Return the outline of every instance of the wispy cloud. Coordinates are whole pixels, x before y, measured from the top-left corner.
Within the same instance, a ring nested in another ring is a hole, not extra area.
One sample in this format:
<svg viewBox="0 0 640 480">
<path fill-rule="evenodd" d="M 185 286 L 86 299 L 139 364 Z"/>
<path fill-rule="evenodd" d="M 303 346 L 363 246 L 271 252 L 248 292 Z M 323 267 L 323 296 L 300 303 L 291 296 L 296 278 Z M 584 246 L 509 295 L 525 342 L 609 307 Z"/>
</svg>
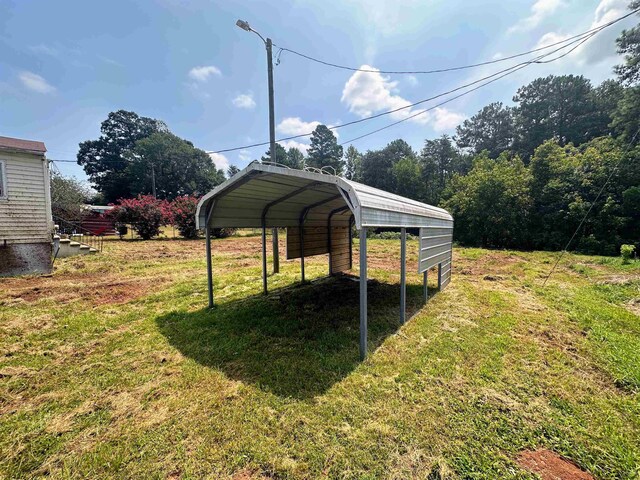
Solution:
<svg viewBox="0 0 640 480">
<path fill-rule="evenodd" d="M 210 153 L 209 155 L 212 161 L 217 168 L 220 169 L 224 170 L 226 172 L 229 166 L 229 160 L 227 159 L 225 155 L 218 153 Z"/>
<path fill-rule="evenodd" d="M 18 76 L 23 85 L 30 90 L 38 93 L 47 94 L 55 92 L 56 88 L 51 85 L 41 76 L 31 72 L 23 71 Z"/>
<path fill-rule="evenodd" d="M 29 49 L 34 53 L 38 54 L 42 54 L 54 57 L 57 57 L 60 53 L 58 49 L 49 45 L 40 44 L 38 45 L 30 46 Z"/>
<path fill-rule="evenodd" d="M 252 156 L 251 155 L 251 151 L 246 149 L 238 151 L 238 159 L 243 162 L 247 162 L 251 160 Z"/>
<path fill-rule="evenodd" d="M 303 121 L 300 117 L 286 117 L 277 125 L 276 129 L 281 133 L 287 135 L 301 135 L 309 133 L 313 131 L 317 126 L 321 124 L 319 121 L 315 121 L 307 122 Z"/>
<path fill-rule="evenodd" d="M 615 40 L 623 28 L 633 25 L 634 19 L 628 19 L 613 27 L 608 28 L 581 45 L 564 61 L 569 62 L 575 62 L 580 65 L 592 65 L 597 64 L 604 60 L 617 56 Z M 624 15 L 627 11 L 627 0 L 601 0 L 594 11 L 593 18 L 589 26 L 588 30 L 599 27 Z M 546 33 L 538 40 L 536 47 L 543 47 L 569 38 L 574 33 L 562 33 L 551 31 Z M 584 26 L 574 29 L 582 31 L 587 30 Z"/>
<path fill-rule="evenodd" d="M 199 82 L 206 82 L 212 76 L 222 76 L 221 71 L 216 67 L 212 65 L 208 66 L 198 66 L 193 68 L 189 71 L 188 76 L 193 80 Z"/>
<path fill-rule="evenodd" d="M 255 107 L 256 103 L 253 98 L 253 93 L 249 92 L 245 94 L 240 94 L 235 97 L 232 101 L 233 105 L 238 108 L 247 109 L 251 109 Z"/>
<path fill-rule="evenodd" d="M 424 125 L 429 125 L 436 131 L 444 131 L 452 129 L 464 119 L 464 115 L 440 107 L 428 112 L 419 108 L 408 108 L 411 102 L 399 95 L 398 82 L 393 81 L 379 73 L 373 73 L 355 72 L 345 84 L 341 101 L 348 106 L 350 111 L 361 117 L 367 117 L 381 112 L 395 110 L 399 108 L 404 108 L 389 115 L 392 119 L 399 120 L 405 119 L 413 115 L 410 121 Z M 371 70 L 375 68 L 364 64 L 360 69 Z"/>
<path fill-rule="evenodd" d="M 530 15 L 522 19 L 508 29 L 506 33 L 512 33 L 529 31 L 536 27 L 545 19 L 554 13 L 560 7 L 564 5 L 563 0 L 536 0 L 532 6 L 530 11 Z"/>
</svg>

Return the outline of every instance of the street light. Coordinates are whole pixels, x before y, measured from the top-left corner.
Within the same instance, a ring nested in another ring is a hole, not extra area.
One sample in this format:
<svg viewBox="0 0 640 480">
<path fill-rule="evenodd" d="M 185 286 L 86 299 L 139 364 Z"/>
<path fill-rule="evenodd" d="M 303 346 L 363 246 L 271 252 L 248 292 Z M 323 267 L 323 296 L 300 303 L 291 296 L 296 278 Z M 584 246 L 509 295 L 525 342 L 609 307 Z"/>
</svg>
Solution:
<svg viewBox="0 0 640 480">
<path fill-rule="evenodd" d="M 277 160 L 276 155 L 275 132 L 274 94 L 273 77 L 272 42 L 270 38 L 265 39 L 260 33 L 252 29 L 247 21 L 238 19 L 236 25 L 240 28 L 248 32 L 252 32 L 259 36 L 265 45 L 267 54 L 268 80 L 269 112 L 270 148 L 270 160 L 274 165 Z M 279 273 L 279 268 L 278 237 L 277 227 L 272 230 L 273 245 L 274 273 Z M 265 244 L 265 229 L 263 226 L 263 247 Z"/>
</svg>

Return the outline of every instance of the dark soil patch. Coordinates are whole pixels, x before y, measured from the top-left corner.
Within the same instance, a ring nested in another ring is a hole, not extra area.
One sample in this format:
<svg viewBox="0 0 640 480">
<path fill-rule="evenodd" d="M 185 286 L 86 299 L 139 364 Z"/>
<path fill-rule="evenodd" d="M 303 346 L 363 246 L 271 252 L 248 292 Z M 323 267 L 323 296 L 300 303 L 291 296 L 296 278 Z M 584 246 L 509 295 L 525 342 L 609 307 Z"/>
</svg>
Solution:
<svg viewBox="0 0 640 480">
<path fill-rule="evenodd" d="M 546 449 L 542 449 L 534 451 L 524 451 L 518 457 L 517 462 L 521 467 L 540 476 L 541 480 L 595 480 L 592 475 L 582 470 L 572 462 L 563 458 L 554 452 Z"/>
</svg>

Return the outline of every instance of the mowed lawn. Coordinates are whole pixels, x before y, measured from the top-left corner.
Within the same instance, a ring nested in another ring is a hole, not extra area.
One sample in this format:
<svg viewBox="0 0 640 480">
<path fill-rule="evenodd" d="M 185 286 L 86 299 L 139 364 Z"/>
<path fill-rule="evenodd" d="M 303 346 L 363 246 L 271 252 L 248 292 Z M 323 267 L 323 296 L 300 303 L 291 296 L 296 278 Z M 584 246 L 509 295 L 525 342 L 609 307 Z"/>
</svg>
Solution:
<svg viewBox="0 0 640 480">
<path fill-rule="evenodd" d="M 416 241 L 409 242 L 408 308 L 413 316 L 403 327 L 398 325 L 399 241 L 370 240 L 369 357 L 365 362 L 358 361 L 358 284 L 350 278 L 321 279 L 328 273 L 326 256 L 307 259 L 308 285 L 299 285 L 299 261 L 285 261 L 282 241 L 281 273 L 270 277 L 271 294 L 261 295 L 260 238 L 248 237 L 213 241 L 217 308 L 207 310 L 204 241 L 108 241 L 102 254 L 58 260 L 53 276 L 0 280 L 0 478 L 360 478 L 536 478 L 517 464 L 519 452 L 545 447 L 573 461 L 598 479 L 638 478 L 640 461 L 640 263 L 623 266 L 618 259 L 567 255 L 545 288 L 541 285 L 557 254 L 455 248 L 452 283 L 437 293 L 435 273 L 430 276 L 430 302 L 422 307 L 421 277 L 416 274 Z"/>
</svg>

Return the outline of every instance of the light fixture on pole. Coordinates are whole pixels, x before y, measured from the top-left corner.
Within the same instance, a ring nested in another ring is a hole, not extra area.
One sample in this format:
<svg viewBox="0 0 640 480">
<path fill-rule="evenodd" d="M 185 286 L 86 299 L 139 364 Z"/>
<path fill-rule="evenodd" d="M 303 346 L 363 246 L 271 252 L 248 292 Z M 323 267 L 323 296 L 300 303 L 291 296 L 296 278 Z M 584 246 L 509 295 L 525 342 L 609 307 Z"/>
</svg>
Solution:
<svg viewBox="0 0 640 480">
<path fill-rule="evenodd" d="M 275 131 L 274 95 L 273 76 L 272 43 L 270 38 L 265 39 L 260 33 L 252 29 L 247 21 L 238 19 L 236 25 L 240 28 L 248 32 L 252 32 L 259 36 L 265 45 L 267 54 L 268 80 L 269 116 L 270 146 L 270 161 L 275 165 L 277 161 L 276 154 Z M 273 249 L 274 273 L 279 273 L 279 268 L 278 235 L 277 228 L 272 229 Z"/>
</svg>

